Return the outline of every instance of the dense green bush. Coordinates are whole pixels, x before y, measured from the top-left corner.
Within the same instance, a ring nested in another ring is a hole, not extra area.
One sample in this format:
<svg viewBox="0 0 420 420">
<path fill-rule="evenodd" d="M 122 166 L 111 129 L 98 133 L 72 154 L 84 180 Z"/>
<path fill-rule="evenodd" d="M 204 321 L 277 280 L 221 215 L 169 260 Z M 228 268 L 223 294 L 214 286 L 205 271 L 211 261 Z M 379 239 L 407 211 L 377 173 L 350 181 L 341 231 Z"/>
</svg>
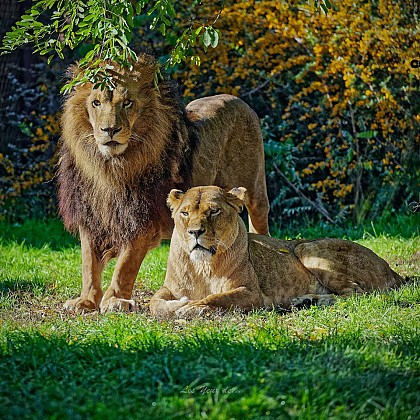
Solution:
<svg viewBox="0 0 420 420">
<path fill-rule="evenodd" d="M 11 106 L 0 110 L 0 117 L 4 125 L 15 128 L 18 134 L 14 142 L 9 144 L 5 152 L 0 154 L 0 215 L 11 220 L 31 217 L 44 218 L 56 213 L 54 175 L 55 151 L 60 131 L 59 122 L 60 100 L 59 89 L 62 74 L 60 68 L 42 63 L 33 66 L 30 70 L 32 74 L 32 82 L 19 83 L 14 73 L 9 73 L 9 82 L 16 87 L 8 101 Z"/>
<path fill-rule="evenodd" d="M 304 218 L 342 221 L 351 217 L 358 224 L 368 217 L 375 218 L 393 211 L 407 212 L 407 204 L 418 196 L 420 126 L 419 73 L 410 67 L 410 62 L 418 49 L 418 6 L 409 2 L 394 2 L 387 0 L 361 3 L 345 0 L 334 4 L 334 10 L 326 15 L 309 13 L 299 2 L 257 1 L 236 2 L 225 10 L 220 26 L 223 37 L 218 48 L 203 57 L 201 67 L 192 69 L 188 75 L 186 95 L 192 97 L 206 93 L 234 93 L 249 102 L 263 119 L 266 145 L 267 171 L 273 218 L 286 224 Z"/>
<path fill-rule="evenodd" d="M 218 47 L 201 56 L 201 67 L 179 64 L 167 72 L 184 86 L 186 102 L 197 97 L 224 92 L 238 95 L 252 106 L 261 118 L 265 142 L 269 191 L 272 206 L 271 217 L 278 227 L 317 220 L 340 224 L 350 219 L 358 225 L 368 218 L 373 219 L 398 212 L 408 213 L 408 202 L 418 200 L 419 156 L 419 73 L 410 68 L 409 63 L 418 47 L 417 26 L 418 6 L 408 2 L 395 4 L 388 0 L 381 0 L 360 4 L 347 0 L 335 4 L 335 9 L 326 15 L 309 13 L 298 1 L 263 1 L 228 2 L 217 24 L 222 34 Z M 9 215 L 18 196 L 23 193 L 39 197 L 47 177 L 38 176 L 37 182 L 23 184 L 22 174 L 37 173 L 30 161 L 17 156 L 31 148 L 18 144 L 13 156 L 4 157 L 0 165 L 3 203 L 7 202 Z M 147 48 L 165 61 L 182 32 L 218 13 L 219 4 L 206 2 L 195 10 L 192 22 L 180 19 L 172 40 L 146 31 L 142 24 L 133 40 L 134 49 Z M 29 103 L 22 127 L 31 145 L 36 139 L 38 127 L 45 136 L 46 123 L 40 117 L 57 118 L 58 107 L 33 113 Z M 46 92 L 42 92 L 40 82 L 35 90 L 39 96 L 59 97 L 58 90 L 49 86 Z M 190 2 L 178 2 L 177 9 L 181 15 L 189 10 Z M 53 147 L 58 137 L 55 132 L 48 136 Z M 52 147 L 42 156 L 47 160 L 51 158 Z M 13 182 L 22 184 L 21 189 L 11 186 Z M 6 171 L 15 168 L 13 174 Z"/>
</svg>

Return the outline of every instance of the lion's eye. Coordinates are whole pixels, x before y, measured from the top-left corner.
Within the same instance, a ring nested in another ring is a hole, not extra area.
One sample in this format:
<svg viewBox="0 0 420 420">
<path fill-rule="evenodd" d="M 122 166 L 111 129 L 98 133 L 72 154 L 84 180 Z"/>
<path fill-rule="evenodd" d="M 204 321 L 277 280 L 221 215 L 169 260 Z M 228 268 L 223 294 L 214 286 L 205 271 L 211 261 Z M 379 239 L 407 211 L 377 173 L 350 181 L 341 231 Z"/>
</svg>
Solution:
<svg viewBox="0 0 420 420">
<path fill-rule="evenodd" d="M 179 213 L 184 217 L 188 217 L 189 215 L 189 213 L 185 211 L 183 211 Z"/>
<path fill-rule="evenodd" d="M 92 104 L 94 107 L 98 107 L 102 104 L 101 103 L 99 100 L 95 99 L 92 103 Z"/>
<path fill-rule="evenodd" d="M 211 215 L 214 216 L 220 213 L 221 211 L 221 209 L 211 209 L 210 212 Z"/>
<path fill-rule="evenodd" d="M 123 107 L 126 108 L 130 108 L 132 106 L 133 102 L 133 101 L 129 99 L 125 99 L 123 103 Z"/>
</svg>

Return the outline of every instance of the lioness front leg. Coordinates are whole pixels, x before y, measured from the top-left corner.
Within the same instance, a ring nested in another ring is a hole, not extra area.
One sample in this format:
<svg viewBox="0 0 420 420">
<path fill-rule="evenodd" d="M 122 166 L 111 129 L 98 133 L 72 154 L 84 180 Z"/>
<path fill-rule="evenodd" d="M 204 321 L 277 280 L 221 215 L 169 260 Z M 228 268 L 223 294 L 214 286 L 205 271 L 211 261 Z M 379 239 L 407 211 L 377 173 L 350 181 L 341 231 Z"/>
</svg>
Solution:
<svg viewBox="0 0 420 420">
<path fill-rule="evenodd" d="M 153 296 L 150 302 L 150 310 L 153 316 L 165 316 L 174 314 L 178 309 L 186 305 L 190 300 L 185 296 L 181 297 L 180 299 L 176 299 L 169 289 L 164 286 L 156 292 Z"/>
<path fill-rule="evenodd" d="M 236 308 L 247 310 L 250 310 L 254 307 L 261 307 L 263 304 L 262 298 L 258 291 L 253 291 L 243 286 L 242 286 L 229 291 L 220 293 L 212 294 L 203 299 L 190 302 L 176 311 L 176 316 L 182 316 L 189 315 L 196 316 L 219 308 L 223 309 Z"/>
<path fill-rule="evenodd" d="M 73 299 L 67 300 L 64 305 L 64 308 L 68 310 L 73 310 L 78 312 L 93 311 L 99 308 L 103 293 L 101 286 L 101 276 L 104 266 L 104 262 L 99 259 L 96 253 L 87 233 L 81 228 L 79 230 L 81 244 L 82 264 L 82 289 L 80 297 Z"/>
<path fill-rule="evenodd" d="M 113 311 L 126 311 L 135 310 L 135 301 L 131 299 L 132 295 L 133 286 L 141 264 L 152 242 L 152 235 L 145 235 L 137 238 L 123 247 L 119 255 L 110 286 L 109 286 L 104 295 L 100 304 L 100 309 L 102 313 Z"/>
</svg>

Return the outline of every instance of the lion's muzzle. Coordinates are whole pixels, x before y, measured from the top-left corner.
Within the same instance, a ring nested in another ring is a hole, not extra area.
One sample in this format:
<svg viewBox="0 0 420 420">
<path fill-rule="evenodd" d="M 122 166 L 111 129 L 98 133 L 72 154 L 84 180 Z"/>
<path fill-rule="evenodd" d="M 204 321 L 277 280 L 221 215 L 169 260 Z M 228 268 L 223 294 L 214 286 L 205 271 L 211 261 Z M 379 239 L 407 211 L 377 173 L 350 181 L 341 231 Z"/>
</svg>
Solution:
<svg viewBox="0 0 420 420">
<path fill-rule="evenodd" d="M 98 145 L 99 150 L 103 156 L 109 158 L 113 156 L 122 154 L 126 149 L 128 145 L 128 142 L 122 143 L 119 142 L 115 140 L 109 140 L 105 142 L 100 142 Z"/>
<path fill-rule="evenodd" d="M 101 131 L 106 132 L 111 139 L 113 138 L 113 136 L 122 130 L 122 127 L 117 128 L 115 127 L 107 127 L 105 128 L 101 128 Z"/>
<path fill-rule="evenodd" d="M 192 248 L 191 252 L 195 250 L 200 250 L 208 252 L 212 254 L 213 255 L 215 254 L 217 249 L 216 246 L 211 246 L 208 248 L 202 245 L 197 242 L 195 246 Z"/>
</svg>

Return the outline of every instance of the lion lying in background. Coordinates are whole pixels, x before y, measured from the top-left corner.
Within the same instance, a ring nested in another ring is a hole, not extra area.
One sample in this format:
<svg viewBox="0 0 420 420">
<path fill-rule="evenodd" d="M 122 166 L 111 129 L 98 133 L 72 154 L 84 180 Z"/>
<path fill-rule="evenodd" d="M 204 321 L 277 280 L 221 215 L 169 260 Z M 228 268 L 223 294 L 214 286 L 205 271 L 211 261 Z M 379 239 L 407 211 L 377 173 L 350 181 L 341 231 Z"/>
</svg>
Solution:
<svg viewBox="0 0 420 420">
<path fill-rule="evenodd" d="M 192 188 L 185 193 L 179 190 L 171 190 L 168 201 L 175 223 L 164 284 L 151 299 L 150 308 L 153 315 L 165 315 L 173 313 L 178 316 L 200 314 L 208 309 L 237 307 L 245 310 L 276 305 L 286 308 L 300 304 L 308 300 L 313 303 L 328 304 L 334 300 L 335 295 L 344 296 L 376 290 L 385 290 L 401 284 L 403 280 L 386 262 L 369 249 L 349 241 L 337 239 L 297 240 L 287 241 L 247 232 L 239 213 L 247 201 L 245 188 L 235 188 L 228 192 L 214 186 Z"/>
</svg>

